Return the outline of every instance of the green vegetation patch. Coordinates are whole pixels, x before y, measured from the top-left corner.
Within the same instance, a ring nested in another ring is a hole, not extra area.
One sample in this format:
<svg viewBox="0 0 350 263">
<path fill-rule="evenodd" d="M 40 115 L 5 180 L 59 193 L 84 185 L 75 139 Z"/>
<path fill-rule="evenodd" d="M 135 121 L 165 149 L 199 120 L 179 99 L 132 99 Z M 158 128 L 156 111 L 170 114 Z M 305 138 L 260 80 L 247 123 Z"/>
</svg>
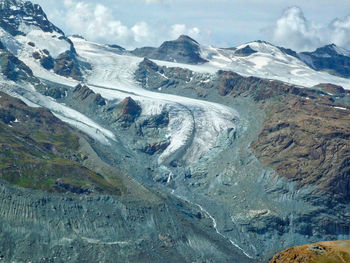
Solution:
<svg viewBox="0 0 350 263">
<path fill-rule="evenodd" d="M 79 137 L 64 123 L 57 118 L 50 112 L 42 108 L 32 108 L 25 105 L 24 103 L 0 92 L 0 178 L 18 186 L 58 193 L 69 192 L 77 194 L 92 194 L 97 193 L 121 195 L 123 190 L 122 184 L 113 182 L 112 186 L 103 176 L 93 171 L 82 164 L 84 160 L 89 157 L 79 151 Z"/>
</svg>

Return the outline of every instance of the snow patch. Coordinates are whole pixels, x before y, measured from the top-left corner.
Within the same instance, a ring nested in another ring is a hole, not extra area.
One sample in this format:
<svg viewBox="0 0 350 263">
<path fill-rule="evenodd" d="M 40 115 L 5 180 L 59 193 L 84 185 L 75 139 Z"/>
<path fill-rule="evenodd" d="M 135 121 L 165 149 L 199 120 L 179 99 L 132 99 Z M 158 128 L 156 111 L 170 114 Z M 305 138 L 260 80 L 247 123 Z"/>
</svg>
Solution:
<svg viewBox="0 0 350 263">
<path fill-rule="evenodd" d="M 334 108 L 336 109 L 345 110 L 349 110 L 347 108 L 335 106 Z"/>
<path fill-rule="evenodd" d="M 57 38 L 52 38 L 53 34 L 49 32 L 44 32 L 40 29 L 34 26 L 27 34 L 26 36 L 22 36 L 22 35 L 16 37 L 16 40 L 23 44 L 24 46 L 27 42 L 31 42 L 35 43 L 36 47 L 42 50 L 47 49 L 50 53 L 50 54 L 53 58 L 57 58 L 60 54 L 68 50 L 70 50 L 70 45 L 66 40 Z M 31 49 L 27 51 L 32 51 L 32 49 Z"/>
</svg>

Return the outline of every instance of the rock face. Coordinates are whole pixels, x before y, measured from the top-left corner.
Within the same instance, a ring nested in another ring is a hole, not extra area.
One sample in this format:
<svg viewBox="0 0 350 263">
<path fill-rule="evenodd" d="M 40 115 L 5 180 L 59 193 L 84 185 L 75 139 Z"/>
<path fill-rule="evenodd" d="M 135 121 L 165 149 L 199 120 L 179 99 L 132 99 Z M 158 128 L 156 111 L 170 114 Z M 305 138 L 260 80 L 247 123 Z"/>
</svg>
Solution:
<svg viewBox="0 0 350 263">
<path fill-rule="evenodd" d="M 110 44 L 112 45 L 106 45 L 111 48 L 116 52 L 119 54 L 125 53 L 126 51 L 126 49 L 120 46 L 115 44 Z"/>
<path fill-rule="evenodd" d="M 327 71 L 333 74 L 348 78 L 350 75 L 350 53 L 340 48 L 333 44 L 322 47 L 312 52 L 303 52 L 298 55 L 308 65 L 316 70 L 322 70 Z"/>
<path fill-rule="evenodd" d="M 204 224 L 209 219 L 196 217 L 196 213 L 192 211 L 184 204 L 173 199 L 168 200 L 139 187 L 123 198 L 112 196 L 83 197 L 59 196 L 49 195 L 38 192 L 14 188 L 6 184 L 0 183 L 0 199 L 2 215 L 0 219 L 0 258 L 5 262 L 77 262 L 146 262 L 210 262 L 230 262 L 234 259 L 244 263 L 252 262 L 235 249 L 231 249 L 229 242 L 217 240 L 215 235 L 204 233 L 210 228 Z"/>
<path fill-rule="evenodd" d="M 59 55 L 54 61 L 54 72 L 59 75 L 67 77 L 71 77 L 77 80 L 82 80 L 82 76 L 81 67 L 79 61 L 78 61 L 76 53 L 73 52 L 69 50 Z"/>
<path fill-rule="evenodd" d="M 0 49 L 0 71 L 9 79 L 15 81 L 26 80 L 30 79 L 33 75 L 32 70 L 21 61 L 15 56 L 6 50 L 2 49 Z"/>
<path fill-rule="evenodd" d="M 167 61 L 183 63 L 194 64 L 201 64 L 207 62 L 205 59 L 201 58 L 200 53 L 200 47 L 198 43 L 194 40 L 188 36 L 182 35 L 177 40 L 164 42 L 159 48 L 152 48 L 148 47 L 148 48 L 137 49 L 130 52 L 137 56 L 145 57 L 151 59 L 163 60 Z"/>
<path fill-rule="evenodd" d="M 274 256 L 270 263 L 310 263 L 314 262 L 323 263 L 330 262 L 335 263 L 339 263 L 350 262 L 350 241 L 333 241 L 329 242 L 323 242 L 297 247 L 290 248 Z"/>
</svg>

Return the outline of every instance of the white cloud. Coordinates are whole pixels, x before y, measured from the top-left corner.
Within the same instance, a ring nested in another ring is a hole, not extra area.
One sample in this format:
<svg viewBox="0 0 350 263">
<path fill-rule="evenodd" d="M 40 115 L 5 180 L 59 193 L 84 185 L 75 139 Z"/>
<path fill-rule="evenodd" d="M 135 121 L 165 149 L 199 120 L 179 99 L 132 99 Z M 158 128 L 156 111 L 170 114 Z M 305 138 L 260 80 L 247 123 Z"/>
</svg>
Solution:
<svg viewBox="0 0 350 263">
<path fill-rule="evenodd" d="M 176 25 L 172 25 L 171 28 L 170 35 L 171 39 L 174 39 L 181 35 L 188 35 L 193 38 L 195 39 L 200 36 L 200 31 L 197 27 L 189 28 L 184 24 L 174 24 Z"/>
<path fill-rule="evenodd" d="M 144 2 L 146 2 L 148 4 L 159 3 L 163 3 L 161 4 L 169 2 L 171 0 L 144 0 Z"/>
<path fill-rule="evenodd" d="M 65 7 L 71 7 L 73 4 L 73 0 L 63 0 L 63 3 Z"/>
<path fill-rule="evenodd" d="M 178 38 L 177 37 L 182 34 L 187 34 L 194 38 L 199 37 L 201 33 L 198 27 L 194 27 L 190 28 L 183 24 L 165 25 L 157 25 L 152 26 L 146 22 L 142 21 L 130 26 L 126 25 L 121 21 L 115 18 L 111 9 L 102 4 L 90 3 L 85 1 L 63 0 L 64 7 L 66 8 L 66 11 L 55 14 L 56 17 L 61 16 L 60 20 L 65 25 L 64 27 L 69 29 L 70 33 L 80 34 L 89 40 L 102 43 L 117 44 L 128 48 L 132 48 L 140 46 L 156 46 L 166 40 Z"/>
<path fill-rule="evenodd" d="M 341 46 L 350 48 L 350 14 L 343 19 L 336 19 L 329 24 L 331 25 L 328 26 L 326 34 L 331 34 L 333 42 Z"/>
<path fill-rule="evenodd" d="M 271 30 L 268 31 L 269 39 L 275 44 L 291 48 L 297 50 L 312 50 L 326 44 L 334 43 L 339 46 L 346 47 L 350 47 L 350 16 L 348 16 L 343 19 L 336 19 L 328 24 L 317 24 L 306 19 L 300 7 L 292 7 L 287 9 L 277 21 Z"/>
<path fill-rule="evenodd" d="M 144 22 L 140 22 L 132 27 L 131 30 L 133 33 L 134 41 L 142 43 L 143 42 L 150 42 L 150 38 L 153 39 L 153 35 L 150 28 L 148 24 Z"/>
<path fill-rule="evenodd" d="M 71 8 L 69 8 L 66 16 L 65 23 L 71 27 L 71 30 L 80 34 L 83 34 L 86 38 L 97 41 L 104 41 L 108 40 L 111 42 L 120 42 L 125 43 L 129 42 L 132 38 L 132 32 L 120 21 L 116 20 L 108 9 L 104 5 L 98 4 L 94 5 L 82 2 L 74 2 L 70 0 L 68 4 L 69 4 Z"/>
</svg>

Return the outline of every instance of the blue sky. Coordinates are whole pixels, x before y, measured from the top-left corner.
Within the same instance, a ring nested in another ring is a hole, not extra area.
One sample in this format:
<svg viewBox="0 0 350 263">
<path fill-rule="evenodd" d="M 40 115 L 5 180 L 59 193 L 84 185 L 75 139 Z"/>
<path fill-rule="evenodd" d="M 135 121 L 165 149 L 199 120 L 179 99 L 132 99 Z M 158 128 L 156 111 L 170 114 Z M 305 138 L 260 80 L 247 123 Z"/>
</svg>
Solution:
<svg viewBox="0 0 350 263">
<path fill-rule="evenodd" d="M 293 1 L 271 0 L 133 0 L 36 0 L 32 1 L 41 5 L 51 21 L 64 30 L 68 34 L 80 34 L 90 40 L 102 43 L 117 44 L 129 48 L 144 46 L 159 46 L 163 41 L 177 38 L 181 34 L 188 34 L 203 44 L 224 47 L 229 47 L 259 39 L 269 41 L 275 44 L 298 50 L 310 50 L 323 45 L 331 43 L 350 49 L 350 0 L 302 0 Z"/>
</svg>

